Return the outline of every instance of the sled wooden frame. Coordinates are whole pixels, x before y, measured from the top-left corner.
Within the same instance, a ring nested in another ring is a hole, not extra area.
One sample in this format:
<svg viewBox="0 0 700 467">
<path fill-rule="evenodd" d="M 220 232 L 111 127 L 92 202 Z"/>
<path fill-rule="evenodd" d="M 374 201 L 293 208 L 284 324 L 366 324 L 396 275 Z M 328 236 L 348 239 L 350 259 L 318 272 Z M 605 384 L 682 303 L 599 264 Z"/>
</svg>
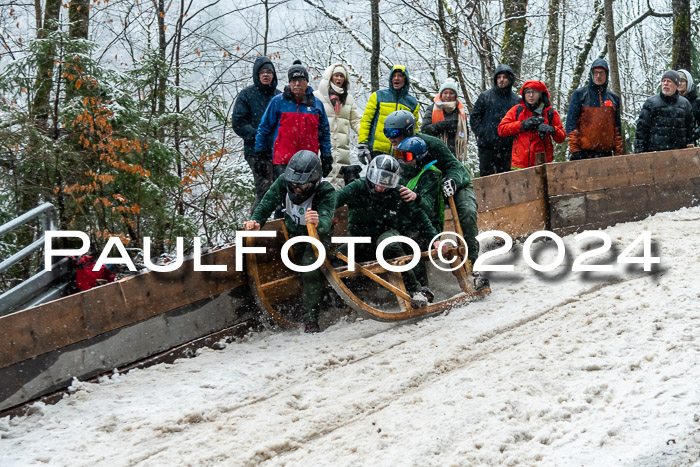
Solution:
<svg viewBox="0 0 700 467">
<path fill-rule="evenodd" d="M 295 273 L 281 277 L 277 275 L 270 277 L 256 254 L 247 254 L 246 259 L 246 268 L 249 280 L 249 286 L 254 300 L 258 306 L 267 316 L 261 316 L 261 322 L 268 327 L 273 323 L 284 329 L 294 328 L 300 324 L 287 319 L 276 309 L 277 304 L 286 300 L 296 292 L 301 291 L 301 283 L 299 275 Z M 282 233 L 285 242 L 290 238 L 283 220 L 275 220 L 265 224 L 264 230 L 275 230 Z M 256 237 L 246 237 L 246 247 L 255 247 Z M 290 254 L 293 260 L 293 253 L 290 249 Z M 275 268 L 280 272 L 280 268 Z M 268 317 L 272 319 L 264 319 Z"/>
<path fill-rule="evenodd" d="M 346 304 L 365 317 L 379 321 L 388 322 L 393 322 L 422 317 L 441 313 L 455 306 L 467 303 L 490 293 L 489 286 L 476 292 L 469 277 L 470 272 L 469 263 L 464 256 L 465 248 L 451 248 L 447 251 L 463 261 L 463 265 L 453 271 L 461 290 L 458 294 L 448 299 L 433 303 L 424 307 L 416 308 L 412 306 L 401 273 L 388 271 L 376 261 L 361 263 L 354 262 L 354 272 L 344 267 L 333 268 L 327 254 L 322 267 L 323 272 L 331 286 Z M 342 279 L 362 274 L 395 295 L 398 301 L 400 312 L 386 312 L 373 307 L 362 300 L 344 283 Z M 455 204 L 453 198 L 449 196 L 448 200 L 456 235 L 463 237 L 461 227 L 459 223 Z M 406 255 L 386 262 L 393 265 L 401 265 L 410 262 L 415 255 Z M 309 235 L 315 239 L 320 240 L 314 225 L 307 225 Z M 421 259 L 430 255 L 437 256 L 437 251 L 421 252 Z M 340 253 L 335 256 L 349 264 L 348 258 Z M 388 280 L 381 278 L 378 274 L 388 274 Z"/>
</svg>

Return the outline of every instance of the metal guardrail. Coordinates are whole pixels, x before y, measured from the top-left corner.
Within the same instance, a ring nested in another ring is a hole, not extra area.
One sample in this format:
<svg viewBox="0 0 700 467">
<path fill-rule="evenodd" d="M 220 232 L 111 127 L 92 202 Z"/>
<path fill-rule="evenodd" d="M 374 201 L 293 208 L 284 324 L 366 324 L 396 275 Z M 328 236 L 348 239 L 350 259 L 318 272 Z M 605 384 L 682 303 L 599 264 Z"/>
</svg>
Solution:
<svg viewBox="0 0 700 467">
<path fill-rule="evenodd" d="M 52 230 L 56 230 L 58 226 L 58 213 L 53 204 L 47 202 L 8 222 L 0 227 L 0 237 L 13 230 L 46 213 L 42 223 L 43 231 Z M 0 273 L 4 272 L 11 267 L 37 250 L 43 247 L 45 239 L 44 235 L 42 237 L 0 263 Z"/>
<path fill-rule="evenodd" d="M 62 296 L 65 292 L 65 286 L 52 286 L 52 282 L 69 273 L 68 259 L 65 258 L 55 263 L 51 271 L 42 271 L 9 290 L 0 296 L 0 316 L 11 312 L 22 306 L 32 306 Z M 17 228 L 41 216 L 43 231 L 58 229 L 58 213 L 53 204 L 47 202 L 8 222 L 0 227 L 0 237 Z M 0 263 L 0 273 L 4 272 L 36 251 L 44 247 L 45 235 L 40 238 Z"/>
</svg>

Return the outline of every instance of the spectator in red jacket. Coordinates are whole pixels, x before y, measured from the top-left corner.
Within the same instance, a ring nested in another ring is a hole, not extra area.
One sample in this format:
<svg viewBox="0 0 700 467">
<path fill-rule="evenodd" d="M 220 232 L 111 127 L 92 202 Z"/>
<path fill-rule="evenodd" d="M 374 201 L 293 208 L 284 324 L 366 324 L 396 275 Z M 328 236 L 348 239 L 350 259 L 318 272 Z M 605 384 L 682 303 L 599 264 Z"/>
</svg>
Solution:
<svg viewBox="0 0 700 467">
<path fill-rule="evenodd" d="M 553 146 L 552 139 L 557 143 L 564 142 L 566 135 L 559 115 L 551 106 L 547 87 L 540 81 L 531 80 L 524 83 L 521 90 L 522 101 L 509 110 L 498 126 L 498 133 L 500 137 L 515 136 L 512 149 L 512 169 L 520 169 L 535 166 L 535 155 L 542 152 L 546 153 L 546 162 L 553 162 Z"/>
</svg>

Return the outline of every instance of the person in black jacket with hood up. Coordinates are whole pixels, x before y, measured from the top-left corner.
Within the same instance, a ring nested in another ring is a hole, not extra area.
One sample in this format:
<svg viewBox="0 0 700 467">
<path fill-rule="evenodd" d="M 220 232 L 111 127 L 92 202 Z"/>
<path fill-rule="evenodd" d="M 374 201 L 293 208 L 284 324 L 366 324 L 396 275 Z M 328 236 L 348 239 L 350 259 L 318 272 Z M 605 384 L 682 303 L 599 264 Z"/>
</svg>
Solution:
<svg viewBox="0 0 700 467">
<path fill-rule="evenodd" d="M 511 68 L 506 65 L 499 65 L 494 72 L 492 88 L 480 94 L 472 110 L 470 117 L 470 126 L 477 139 L 480 170 L 480 176 L 485 176 L 510 171 L 511 167 L 511 152 L 513 144 L 513 137 L 501 138 L 498 134 L 498 125 L 509 110 L 520 102 L 521 98 L 516 93 L 512 92 L 512 87 L 515 81 L 515 76 Z"/>
<path fill-rule="evenodd" d="M 688 71 L 684 69 L 677 70 L 680 76 L 679 94 L 684 97 L 690 102 L 695 122 L 694 141 L 700 140 L 700 98 L 698 98 L 697 86 L 694 82 L 692 77 Z"/>
<path fill-rule="evenodd" d="M 257 206 L 264 195 L 272 184 L 272 160 L 265 174 L 261 174 L 255 167 L 255 140 L 259 124 L 271 99 L 282 92 L 277 89 L 278 82 L 274 65 L 267 57 L 263 56 L 255 60 L 253 68 L 253 85 L 242 90 L 238 95 L 235 102 L 232 115 L 232 126 L 235 133 L 244 140 L 244 155 L 253 173 L 256 196 L 252 211 Z"/>
<path fill-rule="evenodd" d="M 678 90 L 680 76 L 676 71 L 670 70 L 663 74 L 661 82 L 661 92 L 647 99 L 643 106 L 637 121 L 637 126 L 634 144 L 635 153 L 651 152 L 685 148 L 687 144 L 693 144 L 694 138 L 694 119 L 691 106 L 687 99 L 679 95 Z"/>
</svg>

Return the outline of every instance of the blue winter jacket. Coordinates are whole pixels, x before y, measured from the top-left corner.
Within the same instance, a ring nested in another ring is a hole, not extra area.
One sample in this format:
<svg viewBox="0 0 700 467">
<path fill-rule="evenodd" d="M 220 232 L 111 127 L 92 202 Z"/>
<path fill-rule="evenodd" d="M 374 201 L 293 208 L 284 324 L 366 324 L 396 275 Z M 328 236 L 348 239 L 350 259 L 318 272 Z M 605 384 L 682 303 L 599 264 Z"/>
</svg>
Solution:
<svg viewBox="0 0 700 467">
<path fill-rule="evenodd" d="M 273 164 L 287 164 L 293 155 L 300 150 L 308 150 L 318 154 L 320 150 L 321 157 L 331 157 L 331 143 L 330 128 L 322 101 L 313 95 L 313 89 L 309 86 L 301 100 L 298 102 L 287 85 L 283 93 L 274 97 L 270 102 L 258 128 L 255 145 L 255 151 L 272 151 Z M 273 148 L 269 147 L 269 135 L 273 135 Z"/>
</svg>

